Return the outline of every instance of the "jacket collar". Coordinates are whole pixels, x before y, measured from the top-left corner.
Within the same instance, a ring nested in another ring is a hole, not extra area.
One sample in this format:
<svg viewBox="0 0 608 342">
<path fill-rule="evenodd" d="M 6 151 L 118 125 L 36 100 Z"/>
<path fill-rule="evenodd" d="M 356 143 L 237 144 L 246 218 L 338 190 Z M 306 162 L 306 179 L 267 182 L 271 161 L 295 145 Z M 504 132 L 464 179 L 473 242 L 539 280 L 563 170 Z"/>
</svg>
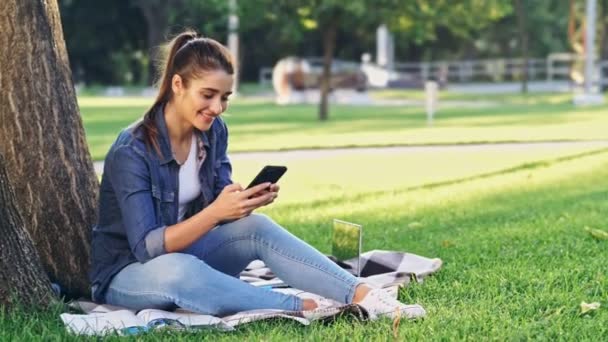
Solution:
<svg viewBox="0 0 608 342">
<path fill-rule="evenodd" d="M 162 166 L 174 160 L 174 157 L 171 148 L 170 140 L 166 123 L 164 116 L 164 112 L 165 104 L 160 104 L 155 109 L 154 118 L 156 126 L 158 130 L 158 134 L 157 138 L 161 154 L 161 158 L 160 162 Z M 210 147 L 209 138 L 209 131 L 202 132 L 196 129 L 194 133 L 197 137 L 197 146 L 201 146 L 200 142 L 206 148 Z"/>
</svg>

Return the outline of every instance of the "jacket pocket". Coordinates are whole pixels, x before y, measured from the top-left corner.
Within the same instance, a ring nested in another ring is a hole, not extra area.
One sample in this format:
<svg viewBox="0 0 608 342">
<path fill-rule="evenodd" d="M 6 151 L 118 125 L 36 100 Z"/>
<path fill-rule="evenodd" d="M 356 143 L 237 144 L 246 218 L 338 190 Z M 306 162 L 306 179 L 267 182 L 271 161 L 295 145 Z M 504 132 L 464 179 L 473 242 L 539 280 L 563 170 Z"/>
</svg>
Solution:
<svg viewBox="0 0 608 342">
<path fill-rule="evenodd" d="M 159 225 L 171 225 L 176 223 L 176 219 L 175 214 L 176 210 L 175 205 L 175 192 L 171 191 L 165 191 L 155 186 L 152 186 L 152 195 L 154 199 L 156 215 Z"/>
</svg>

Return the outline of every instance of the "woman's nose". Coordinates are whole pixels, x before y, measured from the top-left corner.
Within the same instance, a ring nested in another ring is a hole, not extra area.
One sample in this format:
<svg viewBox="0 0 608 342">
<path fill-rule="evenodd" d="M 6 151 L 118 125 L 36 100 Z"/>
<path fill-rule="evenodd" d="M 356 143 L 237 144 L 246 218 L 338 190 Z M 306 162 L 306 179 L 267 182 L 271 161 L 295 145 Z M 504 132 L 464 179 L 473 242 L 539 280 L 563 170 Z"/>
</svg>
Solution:
<svg viewBox="0 0 608 342">
<path fill-rule="evenodd" d="M 211 111 L 215 114 L 217 115 L 221 114 L 223 109 L 221 100 L 219 99 L 214 99 L 211 104 L 210 107 Z"/>
</svg>

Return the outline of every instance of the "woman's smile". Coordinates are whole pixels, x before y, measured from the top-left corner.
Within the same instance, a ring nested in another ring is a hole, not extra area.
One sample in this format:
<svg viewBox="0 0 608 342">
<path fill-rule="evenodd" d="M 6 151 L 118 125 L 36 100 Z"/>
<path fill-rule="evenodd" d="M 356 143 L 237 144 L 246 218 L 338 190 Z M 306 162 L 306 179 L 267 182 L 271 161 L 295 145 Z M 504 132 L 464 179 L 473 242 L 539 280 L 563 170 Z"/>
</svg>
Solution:
<svg viewBox="0 0 608 342">
<path fill-rule="evenodd" d="M 201 111 L 197 112 L 197 118 L 198 116 L 202 117 L 203 121 L 207 124 L 208 124 L 212 123 L 215 118 L 216 117 L 205 114 Z"/>
</svg>

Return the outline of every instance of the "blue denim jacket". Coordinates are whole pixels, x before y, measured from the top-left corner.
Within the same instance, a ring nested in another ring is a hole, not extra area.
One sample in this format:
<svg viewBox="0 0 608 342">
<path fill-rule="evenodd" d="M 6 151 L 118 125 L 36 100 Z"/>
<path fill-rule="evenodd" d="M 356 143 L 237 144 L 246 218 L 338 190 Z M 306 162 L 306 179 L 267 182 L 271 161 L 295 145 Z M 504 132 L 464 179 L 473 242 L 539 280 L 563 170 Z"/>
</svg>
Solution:
<svg viewBox="0 0 608 342">
<path fill-rule="evenodd" d="M 144 262 L 165 253 L 164 242 L 164 232 L 167 226 L 177 223 L 178 211 L 178 180 L 179 166 L 173 156 L 164 116 L 164 105 L 159 105 L 154 109 L 154 118 L 158 131 L 158 140 L 160 155 L 153 148 L 149 149 L 144 141 L 140 123 L 135 123 L 121 132 L 106 156 L 100 191 L 98 223 L 93 227 L 90 281 L 92 285 L 92 298 L 98 302 L 104 302 L 105 292 L 113 276 L 130 263 Z M 206 156 L 200 170 L 201 195 L 192 202 L 186 213 L 186 219 L 201 210 L 214 200 L 226 185 L 231 184 L 231 165 L 226 153 L 228 133 L 226 125 L 220 118 L 216 118 L 210 129 L 205 132 L 196 131 L 204 145 Z"/>
</svg>

